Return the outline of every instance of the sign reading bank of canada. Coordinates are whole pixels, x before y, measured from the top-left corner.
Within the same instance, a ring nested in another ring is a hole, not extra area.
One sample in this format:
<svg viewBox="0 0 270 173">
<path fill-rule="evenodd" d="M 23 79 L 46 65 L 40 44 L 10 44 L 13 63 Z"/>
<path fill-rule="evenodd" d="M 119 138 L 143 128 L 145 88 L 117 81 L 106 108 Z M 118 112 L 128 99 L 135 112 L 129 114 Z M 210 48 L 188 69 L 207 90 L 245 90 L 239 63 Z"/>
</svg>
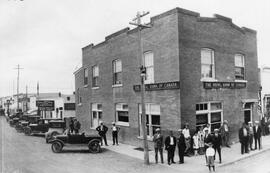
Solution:
<svg viewBox="0 0 270 173">
<path fill-rule="evenodd" d="M 54 100 L 37 100 L 36 103 L 36 105 L 40 110 L 45 111 L 53 111 L 55 109 L 55 105 Z"/>
<path fill-rule="evenodd" d="M 145 84 L 145 90 L 148 91 L 164 90 L 166 90 L 179 89 L 180 87 L 180 82 L 178 81 L 174 82 L 170 82 L 160 83 L 149 84 Z M 135 92 L 137 92 L 141 90 L 141 85 L 134 85 L 133 88 Z"/>
<path fill-rule="evenodd" d="M 239 89 L 246 88 L 246 83 L 244 82 L 203 82 L 203 85 L 204 89 L 222 89 L 220 88 L 227 89 Z"/>
</svg>

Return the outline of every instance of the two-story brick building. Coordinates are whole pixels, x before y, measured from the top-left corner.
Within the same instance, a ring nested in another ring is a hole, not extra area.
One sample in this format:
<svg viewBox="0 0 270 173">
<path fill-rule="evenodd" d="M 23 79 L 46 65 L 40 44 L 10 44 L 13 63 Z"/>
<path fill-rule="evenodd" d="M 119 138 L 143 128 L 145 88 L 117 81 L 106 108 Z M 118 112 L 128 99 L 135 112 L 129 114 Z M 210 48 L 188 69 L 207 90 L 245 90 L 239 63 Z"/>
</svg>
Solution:
<svg viewBox="0 0 270 173">
<path fill-rule="evenodd" d="M 195 130 L 199 126 L 210 123 L 212 129 L 219 127 L 223 120 L 228 120 L 232 130 L 232 139 L 236 138 L 237 131 L 241 123 L 259 119 L 257 113 L 258 75 L 256 31 L 246 28 L 241 28 L 232 23 L 232 19 L 216 14 L 213 18 L 203 17 L 198 13 L 179 8 L 176 8 L 151 18 L 151 28 L 142 29 L 142 40 L 145 64 L 147 73 L 145 98 L 147 119 L 147 132 L 150 139 L 156 128 L 160 127 L 165 134 L 171 129 L 176 130 L 186 123 L 189 123 L 191 129 Z M 101 120 L 109 127 L 114 120 L 121 127 L 120 136 L 120 141 L 139 145 L 141 137 L 141 114 L 140 75 L 139 69 L 141 62 L 138 53 L 137 28 L 133 29 L 126 28 L 104 38 L 105 41 L 96 45 L 90 44 L 82 49 L 82 67 L 75 72 L 76 98 L 76 115 L 82 123 L 82 128 L 89 132 L 94 130 Z"/>
</svg>

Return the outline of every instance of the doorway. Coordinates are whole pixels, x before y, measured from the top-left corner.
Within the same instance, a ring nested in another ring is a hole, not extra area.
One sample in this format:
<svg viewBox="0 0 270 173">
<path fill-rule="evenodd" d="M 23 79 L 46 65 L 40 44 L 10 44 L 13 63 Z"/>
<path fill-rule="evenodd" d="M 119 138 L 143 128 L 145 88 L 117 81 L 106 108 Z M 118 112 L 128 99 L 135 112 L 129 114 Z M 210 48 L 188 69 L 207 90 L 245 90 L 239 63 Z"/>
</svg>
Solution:
<svg viewBox="0 0 270 173">
<path fill-rule="evenodd" d="M 249 102 L 251 103 L 245 103 L 244 110 L 244 120 L 245 124 L 248 124 L 248 122 L 252 121 L 252 104 L 254 103 Z"/>
</svg>

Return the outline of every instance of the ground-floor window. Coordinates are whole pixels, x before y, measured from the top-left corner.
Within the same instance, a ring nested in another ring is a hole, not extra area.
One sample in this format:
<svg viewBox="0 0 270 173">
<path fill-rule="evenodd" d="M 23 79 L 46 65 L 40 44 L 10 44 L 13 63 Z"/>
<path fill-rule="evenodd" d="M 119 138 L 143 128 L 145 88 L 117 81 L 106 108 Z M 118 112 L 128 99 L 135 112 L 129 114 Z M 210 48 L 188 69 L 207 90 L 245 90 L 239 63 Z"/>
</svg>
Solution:
<svg viewBox="0 0 270 173">
<path fill-rule="evenodd" d="M 160 128 L 160 105 L 156 104 L 148 103 L 146 105 L 145 103 L 146 113 L 146 126 L 147 136 L 151 138 L 152 138 L 154 134 L 156 129 L 159 128 Z M 142 131 L 142 113 L 141 104 L 139 104 L 139 122 L 140 128 L 139 135 L 142 136 L 143 136 Z"/>
<path fill-rule="evenodd" d="M 116 121 L 118 125 L 129 126 L 129 121 L 128 106 L 126 103 L 118 103 L 115 105 L 116 117 Z"/>
<path fill-rule="evenodd" d="M 211 132 L 215 129 L 220 127 L 223 120 L 223 112 L 222 103 L 220 102 L 207 102 L 205 103 L 200 103 L 196 104 L 196 129 L 198 130 L 200 126 L 205 126 L 208 124 L 210 124 L 211 130 Z"/>
<path fill-rule="evenodd" d="M 99 124 L 102 119 L 102 104 L 96 103 L 92 103 L 91 106 L 91 128 L 96 128 Z"/>
</svg>

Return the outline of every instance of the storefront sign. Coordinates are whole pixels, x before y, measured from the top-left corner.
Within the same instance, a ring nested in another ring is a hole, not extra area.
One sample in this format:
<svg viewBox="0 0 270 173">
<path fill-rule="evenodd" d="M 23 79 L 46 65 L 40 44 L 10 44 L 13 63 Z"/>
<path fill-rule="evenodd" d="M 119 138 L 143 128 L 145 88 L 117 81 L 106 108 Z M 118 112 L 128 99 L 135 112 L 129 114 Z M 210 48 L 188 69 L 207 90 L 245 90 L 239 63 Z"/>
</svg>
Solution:
<svg viewBox="0 0 270 173">
<path fill-rule="evenodd" d="M 239 89 L 246 88 L 246 83 L 244 82 L 203 82 L 203 85 L 205 89 L 218 89 L 222 88 L 227 89 Z"/>
<path fill-rule="evenodd" d="M 75 110 L 75 103 L 64 103 L 64 110 Z"/>
<path fill-rule="evenodd" d="M 180 87 L 180 82 L 178 81 L 174 82 L 170 82 L 162 83 L 146 84 L 145 86 L 145 90 L 148 91 L 163 90 L 179 89 Z M 137 92 L 141 90 L 141 85 L 134 85 L 133 88 L 135 92 Z"/>
<path fill-rule="evenodd" d="M 53 111 L 55 106 L 54 101 L 55 100 L 38 100 L 36 101 L 36 105 L 40 110 L 49 111 Z"/>
</svg>

